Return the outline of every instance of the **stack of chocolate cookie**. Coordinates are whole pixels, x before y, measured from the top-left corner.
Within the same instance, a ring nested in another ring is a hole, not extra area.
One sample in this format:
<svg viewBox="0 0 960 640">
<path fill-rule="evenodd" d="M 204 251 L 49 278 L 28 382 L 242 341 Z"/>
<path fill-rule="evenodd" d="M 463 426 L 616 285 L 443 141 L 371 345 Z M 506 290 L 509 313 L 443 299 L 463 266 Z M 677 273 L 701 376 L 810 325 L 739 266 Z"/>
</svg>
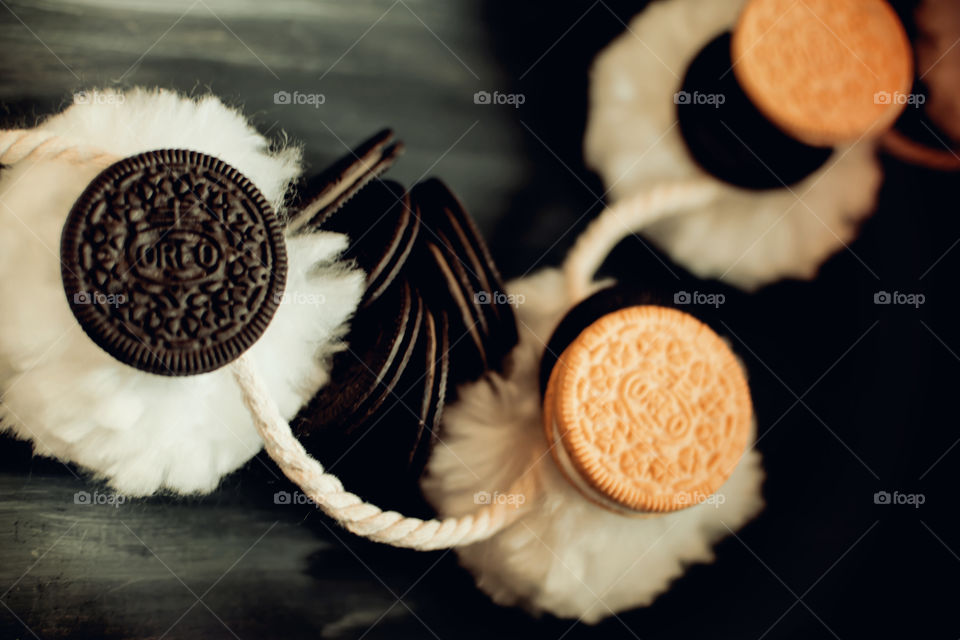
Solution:
<svg viewBox="0 0 960 640">
<path fill-rule="evenodd" d="M 295 229 L 324 229 L 346 234 L 351 242 L 345 258 L 354 260 L 367 274 L 366 292 L 346 338 L 347 349 L 334 358 L 330 382 L 304 408 L 293 425 L 307 449 L 362 496 L 384 506 L 428 513 L 415 484 L 436 441 L 443 406 L 458 384 L 478 378 L 487 371 L 499 369 L 518 338 L 514 313 L 485 243 L 465 208 L 442 182 L 432 178 L 409 190 L 380 178 L 402 149 L 385 130 L 361 145 L 351 155 L 304 185 L 289 224 Z"/>
</svg>

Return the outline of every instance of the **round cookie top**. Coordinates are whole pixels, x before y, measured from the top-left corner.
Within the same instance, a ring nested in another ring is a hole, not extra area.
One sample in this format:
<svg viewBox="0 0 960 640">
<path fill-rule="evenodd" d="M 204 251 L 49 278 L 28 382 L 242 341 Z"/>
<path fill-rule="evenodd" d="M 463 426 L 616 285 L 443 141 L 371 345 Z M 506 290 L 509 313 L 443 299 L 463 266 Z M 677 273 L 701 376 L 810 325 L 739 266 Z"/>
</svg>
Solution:
<svg viewBox="0 0 960 640">
<path fill-rule="evenodd" d="M 118 360 L 142 370 L 161 375 L 191 375 L 213 371 L 238 357 L 262 335 L 278 306 L 284 287 L 287 263 L 283 232 L 270 206 L 258 189 L 238 171 L 212 156 L 185 150 L 150 151 L 118 161 L 99 174 L 78 198 L 65 223 L 61 241 L 61 273 L 68 302 L 81 327 L 96 344 Z"/>
<path fill-rule="evenodd" d="M 896 14 L 885 0 L 750 0 L 741 14 L 732 39 L 733 68 L 741 86 L 753 102 L 773 123 L 800 141 L 816 146 L 828 146 L 855 141 L 867 134 L 878 135 L 892 124 L 904 107 L 912 84 L 913 66 L 910 45 L 904 29 Z"/>
<path fill-rule="evenodd" d="M 657 306 L 633 306 L 605 315 L 584 330 L 564 351 L 553 370 L 545 399 L 544 420 L 549 442 L 557 444 L 572 470 L 564 469 L 575 485 L 587 484 L 587 490 L 599 494 L 598 502 L 610 501 L 629 510 L 643 512 L 666 512 L 698 504 L 717 491 L 730 475 L 747 445 L 753 415 L 749 389 L 740 363 L 724 341 L 706 325 L 684 312 Z"/>
</svg>

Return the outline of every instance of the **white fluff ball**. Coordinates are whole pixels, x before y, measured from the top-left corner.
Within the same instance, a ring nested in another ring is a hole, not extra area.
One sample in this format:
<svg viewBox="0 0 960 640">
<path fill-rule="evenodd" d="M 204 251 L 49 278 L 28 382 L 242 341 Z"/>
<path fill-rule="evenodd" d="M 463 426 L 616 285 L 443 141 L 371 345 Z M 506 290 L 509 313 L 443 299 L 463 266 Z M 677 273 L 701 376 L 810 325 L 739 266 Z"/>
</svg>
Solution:
<svg viewBox="0 0 960 640">
<path fill-rule="evenodd" d="M 431 458 L 422 486 L 431 502 L 443 516 L 463 515 L 476 509 L 475 492 L 507 492 L 524 472 L 535 475 L 526 481 L 539 486 L 538 496 L 526 496 L 531 511 L 490 539 L 457 550 L 461 563 L 473 573 L 479 587 L 500 605 L 521 605 L 535 613 L 545 612 L 595 623 L 612 613 L 649 604 L 693 563 L 713 561 L 712 544 L 756 515 L 763 506 L 760 490 L 763 478 L 760 453 L 750 448 L 714 499 L 690 508 L 650 518 L 633 518 L 615 514 L 586 500 L 555 465 L 543 433 L 538 378 L 539 363 L 547 341 L 569 306 L 559 270 L 549 269 L 510 285 L 511 292 L 526 297 L 518 312 L 521 336 L 504 377 L 495 373 L 459 389 L 459 401 L 445 410 L 441 439 Z"/>
<path fill-rule="evenodd" d="M 124 493 L 140 497 L 164 489 L 182 493 L 211 492 L 223 477 L 251 458 L 263 445 L 227 368 L 197 376 L 167 377 L 145 373 L 118 362 L 95 345 L 78 325 L 67 303 L 60 276 L 59 247 L 62 226 L 75 200 L 98 172 L 96 168 L 63 162 L 24 160 L 0 172 L 0 341 L 0 424 L 19 438 L 33 441 L 35 453 L 79 464 Z M 191 100 L 169 91 L 136 89 L 123 93 L 104 91 L 98 100 L 72 106 L 37 127 L 123 157 L 158 148 L 183 148 L 217 156 L 249 178 L 279 212 L 287 186 L 300 172 L 300 151 L 294 147 L 274 152 L 242 115 L 211 96 Z M 345 235 L 321 233 L 287 240 L 289 266 L 284 298 L 263 337 L 249 350 L 285 417 L 289 419 L 328 378 L 331 355 L 341 348 L 346 323 L 363 293 L 363 273 L 337 260 L 348 244 Z"/>
<path fill-rule="evenodd" d="M 748 290 L 785 277 L 813 278 L 822 262 L 854 238 L 859 222 L 872 211 L 882 176 L 872 140 L 837 148 L 825 165 L 793 186 L 764 191 L 745 190 L 723 182 L 720 198 L 696 211 L 678 213 L 646 228 L 643 232 L 674 259 L 701 277 L 716 277 Z M 586 163 L 600 174 L 615 201 L 663 181 L 693 178 L 714 179 L 691 159 L 677 124 L 674 94 L 679 91 L 686 69 L 703 46 L 734 25 L 744 0 L 656 0 L 631 21 L 630 28 L 598 55 L 591 70 L 590 107 L 584 144 Z"/>
</svg>

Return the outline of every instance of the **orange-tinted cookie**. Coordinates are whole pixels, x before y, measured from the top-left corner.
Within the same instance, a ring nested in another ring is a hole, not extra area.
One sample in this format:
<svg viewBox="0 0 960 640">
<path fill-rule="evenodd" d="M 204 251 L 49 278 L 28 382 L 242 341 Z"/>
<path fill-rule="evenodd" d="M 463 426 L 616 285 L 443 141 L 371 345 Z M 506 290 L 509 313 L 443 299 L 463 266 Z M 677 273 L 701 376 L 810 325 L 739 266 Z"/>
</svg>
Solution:
<svg viewBox="0 0 960 640">
<path fill-rule="evenodd" d="M 664 512 L 691 506 L 705 500 L 726 481 L 747 446 L 753 412 L 749 390 L 742 368 L 727 344 L 704 323 L 681 311 L 657 306 L 634 306 L 607 314 L 584 330 L 565 350 L 552 370 L 544 401 L 544 426 L 555 458 L 571 482 L 592 500 L 615 510 L 641 512 Z"/>
<path fill-rule="evenodd" d="M 854 141 L 865 135 L 877 135 L 892 125 L 903 108 L 912 84 L 913 66 L 910 44 L 899 18 L 885 0 L 751 0 L 744 8 L 734 31 L 731 54 L 737 79 L 746 93 L 768 119 L 792 136 L 808 144 L 825 146 Z"/>
</svg>

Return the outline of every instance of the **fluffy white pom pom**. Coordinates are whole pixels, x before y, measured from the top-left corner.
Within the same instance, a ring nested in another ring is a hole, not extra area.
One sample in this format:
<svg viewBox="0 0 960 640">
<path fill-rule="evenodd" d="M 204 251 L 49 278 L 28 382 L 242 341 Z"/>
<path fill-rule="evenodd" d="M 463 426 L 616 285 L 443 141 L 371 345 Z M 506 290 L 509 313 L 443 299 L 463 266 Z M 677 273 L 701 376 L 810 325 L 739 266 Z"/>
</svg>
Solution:
<svg viewBox="0 0 960 640">
<path fill-rule="evenodd" d="M 837 148 L 825 166 L 788 188 L 754 192 L 724 183 L 719 199 L 692 212 L 680 213 L 647 227 L 643 232 L 674 259 L 701 277 L 718 277 L 748 291 L 783 277 L 813 278 L 822 262 L 854 238 L 859 222 L 872 211 L 882 176 L 872 140 Z M 733 26 L 744 0 L 656 0 L 631 21 L 630 28 L 597 56 L 591 71 L 590 108 L 584 145 L 587 164 L 598 171 L 615 201 L 662 181 L 711 177 L 692 160 L 678 127 L 674 99 L 689 64 L 704 45 Z"/>
<path fill-rule="evenodd" d="M 595 623 L 612 613 L 651 603 L 691 563 L 713 561 L 712 544 L 750 520 L 763 506 L 760 488 L 764 477 L 759 452 L 749 449 L 720 491 L 703 504 L 656 517 L 633 518 L 615 514 L 586 500 L 565 478 L 554 463 L 543 434 L 538 376 L 540 358 L 552 332 L 569 306 L 561 273 L 553 268 L 510 284 L 511 292 L 526 297 L 517 311 L 522 334 L 505 376 L 493 374 L 459 389 L 459 401 L 445 411 L 441 442 L 434 450 L 422 485 L 427 496 L 443 516 L 462 515 L 476 510 L 475 493 L 506 492 L 524 472 L 537 476 L 527 481 L 540 486 L 538 496 L 523 496 L 536 502 L 528 513 L 489 540 L 456 549 L 462 564 L 473 573 L 480 588 L 499 604 L 523 606 L 535 613 L 545 612 Z"/>
<path fill-rule="evenodd" d="M 231 374 L 225 369 L 197 376 L 171 378 L 140 372 L 113 359 L 87 338 L 68 307 L 60 277 L 59 248 L 61 229 L 72 204 L 98 172 L 97 167 L 27 159 L 4 168 L 0 176 L 0 343 L 0 424 L 19 438 L 33 441 L 35 453 L 77 463 L 122 492 L 139 497 L 163 489 L 184 493 L 212 491 L 223 476 L 253 457 L 262 444 Z M 241 115 L 212 96 L 191 100 L 170 91 L 98 92 L 97 99 L 75 104 L 37 127 L 122 157 L 160 148 L 183 148 L 217 156 L 249 178 L 279 212 L 288 184 L 300 173 L 300 151 L 294 148 L 271 152 L 266 141 Z M 290 418 L 328 378 L 331 355 L 341 348 L 346 322 L 356 307 L 363 290 L 364 274 L 337 260 L 348 244 L 345 235 L 321 233 L 287 240 L 289 267 L 284 299 L 266 332 L 250 351 L 285 417 Z"/>
</svg>

